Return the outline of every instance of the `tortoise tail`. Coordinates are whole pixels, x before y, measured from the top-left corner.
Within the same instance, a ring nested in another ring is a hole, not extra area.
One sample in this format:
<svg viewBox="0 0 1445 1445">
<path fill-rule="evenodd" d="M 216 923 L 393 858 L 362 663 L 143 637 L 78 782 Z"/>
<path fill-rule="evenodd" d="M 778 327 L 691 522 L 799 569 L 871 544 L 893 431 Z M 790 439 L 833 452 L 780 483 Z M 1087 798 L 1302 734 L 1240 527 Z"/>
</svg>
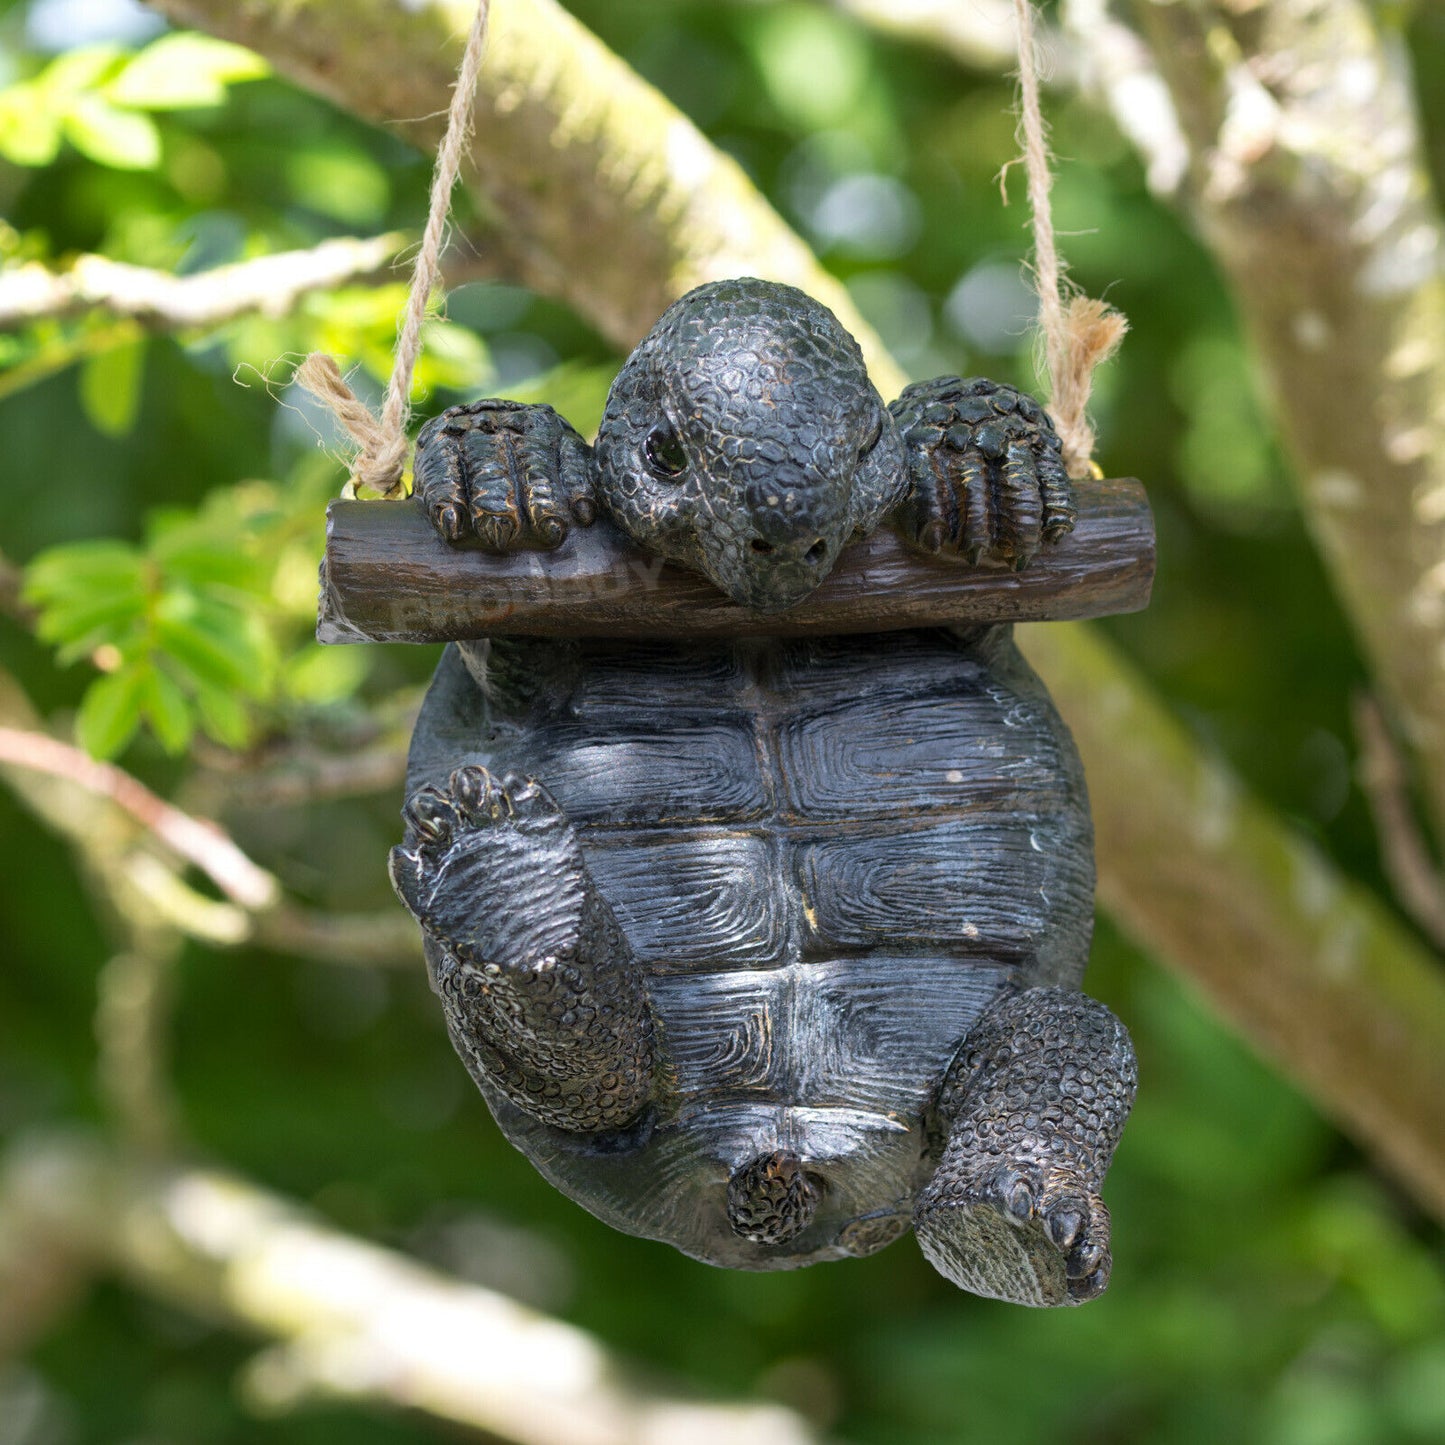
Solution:
<svg viewBox="0 0 1445 1445">
<path fill-rule="evenodd" d="M 790 1151 L 780 1150 L 758 1157 L 734 1172 L 727 1186 L 727 1215 L 733 1231 L 746 1239 L 765 1245 L 780 1245 L 805 1230 L 815 1214 L 821 1193 L 820 1180 L 805 1171 L 798 1156 Z"/>
</svg>

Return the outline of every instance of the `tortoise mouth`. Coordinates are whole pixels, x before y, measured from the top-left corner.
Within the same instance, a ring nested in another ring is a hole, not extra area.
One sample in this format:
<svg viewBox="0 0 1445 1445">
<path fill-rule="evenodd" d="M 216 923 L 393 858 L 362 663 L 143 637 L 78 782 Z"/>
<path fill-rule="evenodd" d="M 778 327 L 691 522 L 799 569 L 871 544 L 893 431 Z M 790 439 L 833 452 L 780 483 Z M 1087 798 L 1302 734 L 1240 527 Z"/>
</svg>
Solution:
<svg viewBox="0 0 1445 1445">
<path fill-rule="evenodd" d="M 733 1173 L 727 1185 L 727 1216 L 733 1231 L 741 1237 L 762 1245 L 779 1245 L 798 1236 L 813 1220 L 822 1192 L 822 1180 L 805 1170 L 799 1157 L 790 1151 L 779 1150 L 756 1158 Z"/>
<path fill-rule="evenodd" d="M 739 576 L 732 570 L 707 568 L 710 579 L 738 605 L 760 615 L 772 615 L 794 608 L 807 600 L 830 575 L 842 549 L 840 545 L 818 536 L 801 546 L 785 550 L 758 539 L 748 554 L 751 565 Z"/>
</svg>

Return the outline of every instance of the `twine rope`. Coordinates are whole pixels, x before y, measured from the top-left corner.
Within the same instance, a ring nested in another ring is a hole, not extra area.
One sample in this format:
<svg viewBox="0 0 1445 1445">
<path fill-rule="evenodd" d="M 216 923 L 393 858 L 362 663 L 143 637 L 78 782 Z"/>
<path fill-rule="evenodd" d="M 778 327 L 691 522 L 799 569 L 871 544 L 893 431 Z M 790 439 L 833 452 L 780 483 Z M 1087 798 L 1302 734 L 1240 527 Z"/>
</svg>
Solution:
<svg viewBox="0 0 1445 1445">
<path fill-rule="evenodd" d="M 430 298 L 436 285 L 451 196 L 472 129 L 475 93 L 484 49 L 490 6 L 489 0 L 479 1 L 450 103 L 447 126 L 438 154 L 432 180 L 427 222 L 413 272 L 407 303 L 400 322 L 391 375 L 380 418 L 353 393 L 333 356 L 318 352 L 310 353 L 295 371 L 295 380 L 329 408 L 360 449 L 351 461 L 351 474 L 343 495 L 354 495 L 362 485 L 388 498 L 399 496 L 409 451 L 408 427 L 412 381 L 421 350 L 421 331 Z"/>
<path fill-rule="evenodd" d="M 1040 101 L 1040 57 L 1034 30 L 1033 0 L 1015 0 L 1020 68 L 1020 140 L 1024 154 L 1033 239 L 1035 285 L 1039 298 L 1039 321 L 1050 392 L 1049 410 L 1062 441 L 1065 467 L 1071 477 L 1084 477 L 1096 471 L 1092 458 L 1095 435 L 1086 411 L 1096 367 L 1116 352 L 1129 325 L 1125 316 L 1105 302 L 1081 294 L 1068 282 L 1055 240 L 1051 202 L 1053 178 L 1047 132 Z"/>
</svg>

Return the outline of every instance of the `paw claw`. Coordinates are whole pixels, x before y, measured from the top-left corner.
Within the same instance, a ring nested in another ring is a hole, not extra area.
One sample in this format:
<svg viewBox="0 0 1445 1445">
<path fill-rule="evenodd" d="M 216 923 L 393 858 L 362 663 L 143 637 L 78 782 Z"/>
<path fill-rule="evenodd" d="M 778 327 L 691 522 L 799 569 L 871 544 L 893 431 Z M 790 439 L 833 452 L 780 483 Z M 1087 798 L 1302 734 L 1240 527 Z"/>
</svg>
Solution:
<svg viewBox="0 0 1445 1445">
<path fill-rule="evenodd" d="M 570 514 L 589 522 L 596 508 L 589 494 L 594 484 L 592 454 L 582 439 L 551 407 L 490 400 L 451 409 L 422 428 L 418 441 L 414 473 L 416 493 L 443 537 L 451 543 L 473 534 L 484 549 L 499 554 L 522 548 L 553 549 L 565 539 Z"/>
<path fill-rule="evenodd" d="M 1002 1170 L 996 1183 L 1003 1211 L 1016 1223 L 1025 1224 L 1033 1217 L 1035 1207 L 1035 1190 L 1027 1179 L 1011 1170 Z"/>
<path fill-rule="evenodd" d="M 1070 1279 L 1067 1292 L 1074 1303 L 1083 1303 L 1098 1297 L 1107 1287 L 1111 1271 L 1111 1259 L 1106 1252 L 1102 1263 L 1086 1277 L 1077 1279 Z"/>
<path fill-rule="evenodd" d="M 455 811 L 449 798 L 436 788 L 426 787 L 419 790 L 406 802 L 404 815 L 411 831 L 415 833 L 419 842 L 444 842 L 450 837 L 456 820 Z"/>
<path fill-rule="evenodd" d="M 1080 1243 L 1078 1248 L 1070 1250 L 1066 1260 L 1066 1273 L 1072 1278 L 1086 1278 L 1094 1274 L 1109 1254 L 1108 1245 L 1102 1238 Z"/>
<path fill-rule="evenodd" d="M 1069 1251 L 1075 1243 L 1083 1230 L 1087 1215 L 1083 1208 L 1069 1206 L 1052 1210 L 1047 1219 L 1047 1228 L 1051 1241 L 1062 1251 Z"/>
<path fill-rule="evenodd" d="M 448 781 L 448 790 L 458 810 L 467 821 L 474 821 L 489 814 L 489 794 L 492 788 L 492 777 L 484 768 L 468 765 L 453 772 Z"/>
<path fill-rule="evenodd" d="M 1030 397 L 980 378 L 966 383 L 953 378 L 940 378 L 908 387 L 891 408 L 907 447 L 914 486 L 898 515 L 899 527 L 915 546 L 926 552 L 945 550 L 963 555 L 975 566 L 981 561 L 1022 572 L 1042 542 L 1054 542 L 1073 527 L 1072 489 L 1060 463 L 1059 441 L 1049 418 Z"/>
<path fill-rule="evenodd" d="M 433 522 L 446 541 L 455 542 L 461 539 L 464 534 L 461 510 L 455 506 L 448 504 L 436 508 Z"/>
<path fill-rule="evenodd" d="M 581 854 L 563 813 L 539 784 L 510 776 L 500 780 L 483 765 L 466 765 L 451 772 L 444 789 L 429 785 L 416 790 L 403 809 L 408 829 L 404 843 L 392 852 L 392 880 L 403 902 L 428 932 L 464 960 L 487 957 L 485 929 L 502 926 L 504 909 L 495 916 L 478 914 L 479 899 L 519 897 L 542 876 L 576 902 L 584 879 Z M 564 931 L 575 923 L 581 905 L 557 910 L 552 921 Z"/>
</svg>

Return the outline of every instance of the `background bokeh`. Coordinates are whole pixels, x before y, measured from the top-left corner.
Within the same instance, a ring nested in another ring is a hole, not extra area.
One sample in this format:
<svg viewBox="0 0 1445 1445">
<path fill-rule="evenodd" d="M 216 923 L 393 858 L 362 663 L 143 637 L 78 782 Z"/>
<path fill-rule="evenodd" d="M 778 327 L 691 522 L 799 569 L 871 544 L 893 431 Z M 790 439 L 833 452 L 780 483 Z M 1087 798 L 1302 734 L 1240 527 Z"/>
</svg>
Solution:
<svg viewBox="0 0 1445 1445">
<path fill-rule="evenodd" d="M 725 1274 L 608 1230 L 552 1191 L 501 1139 L 453 1056 L 420 969 L 347 967 L 267 951 L 187 946 L 175 980 L 170 1073 L 188 1148 L 306 1202 L 339 1226 L 505 1290 L 582 1325 L 660 1377 L 714 1395 L 776 1397 L 844 1440 L 886 1444 L 1241 1441 L 1325 1445 L 1445 1439 L 1445 1270 L 1439 1229 L 1173 977 L 1101 919 L 1089 987 L 1130 1024 L 1139 1049 L 1143 1089 L 1108 1184 L 1118 1247 L 1110 1293 L 1084 1310 L 1039 1314 L 961 1296 L 928 1268 L 910 1240 L 871 1259 L 779 1275 Z M 301 898 L 332 911 L 383 909 L 400 789 L 295 806 L 248 804 L 248 766 L 297 741 L 322 750 L 368 746 L 427 679 L 434 648 L 318 649 L 307 640 L 324 501 L 340 484 L 328 423 L 292 388 L 276 359 L 318 347 L 358 361 L 373 395 L 387 372 L 402 279 L 312 296 L 289 317 L 250 317 L 179 339 L 88 316 L 0 334 L 0 550 L 18 567 L 59 544 L 114 538 L 188 594 L 221 640 L 126 742 L 127 708 L 90 702 L 89 735 L 160 792 L 222 816 L 238 841 Z M 1350 875 L 1387 893 L 1354 765 L 1348 701 L 1366 674 L 1300 519 L 1227 296 L 1201 245 L 1149 196 L 1138 161 L 1107 119 L 1063 89 L 1050 100 L 1060 168 L 1055 217 L 1077 280 L 1126 311 L 1134 329 L 1099 381 L 1096 409 L 1106 470 L 1147 482 L 1159 526 L 1160 576 L 1149 612 L 1103 624 L 1193 730 Z M 1021 175 L 998 173 L 1014 152 L 1011 82 L 868 29 L 825 5 L 576 0 L 568 7 L 733 155 L 836 275 L 912 375 L 981 374 L 1033 387 Z M 427 159 L 231 54 L 155 63 L 108 100 L 97 96 L 165 27 L 123 0 L 0 0 L 0 260 L 57 259 L 81 250 L 182 273 L 339 236 L 418 227 L 426 202 Z M 168 1442 L 380 1445 L 453 1433 L 420 1417 L 317 1404 L 272 1414 L 236 1378 L 257 1344 L 103 1278 L 0 1374 L 2 1445 Z M 0 1137 L 107 1119 L 96 1077 L 95 982 L 116 941 L 68 848 L 0 790 Z M 492 281 L 459 286 L 429 334 L 423 412 L 486 392 L 550 401 L 588 432 L 620 357 L 558 304 Z M 43 713 L 63 721 L 99 675 L 86 655 L 67 660 L 18 621 L 0 621 L 0 660 Z M 1445 183 L 1445 14 L 1428 4 L 1404 17 L 1438 184 Z M 206 557 L 224 543 L 246 562 L 224 576 Z"/>
</svg>

